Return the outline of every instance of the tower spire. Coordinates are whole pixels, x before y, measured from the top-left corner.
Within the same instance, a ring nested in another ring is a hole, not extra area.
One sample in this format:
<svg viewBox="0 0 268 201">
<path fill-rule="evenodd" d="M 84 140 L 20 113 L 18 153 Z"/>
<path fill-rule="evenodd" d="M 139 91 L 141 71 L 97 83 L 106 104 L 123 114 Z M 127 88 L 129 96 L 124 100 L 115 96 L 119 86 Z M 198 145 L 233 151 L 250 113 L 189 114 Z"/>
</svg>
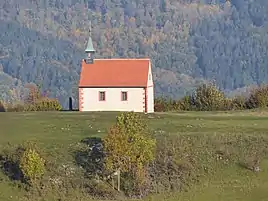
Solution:
<svg viewBox="0 0 268 201">
<path fill-rule="evenodd" d="M 88 58 L 89 59 L 91 59 L 91 54 L 95 53 L 96 52 L 93 46 L 93 44 L 91 36 L 91 27 L 92 29 L 91 25 L 91 21 L 90 20 L 89 31 L 89 36 L 86 49 L 85 50 L 86 54 L 87 52 Z"/>
</svg>

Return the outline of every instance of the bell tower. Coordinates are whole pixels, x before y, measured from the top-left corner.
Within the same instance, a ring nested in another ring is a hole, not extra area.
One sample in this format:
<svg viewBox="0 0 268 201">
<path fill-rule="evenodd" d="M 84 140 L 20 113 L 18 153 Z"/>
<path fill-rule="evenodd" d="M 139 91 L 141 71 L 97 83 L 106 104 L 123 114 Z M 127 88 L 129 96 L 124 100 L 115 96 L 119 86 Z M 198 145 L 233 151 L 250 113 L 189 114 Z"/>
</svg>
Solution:
<svg viewBox="0 0 268 201">
<path fill-rule="evenodd" d="M 86 49 L 85 48 L 85 52 L 87 55 L 85 59 L 85 62 L 88 63 L 92 63 L 94 62 L 93 57 L 93 56 L 96 51 L 93 46 L 93 44 L 91 36 L 91 24 L 90 22 L 89 35 L 89 36 Z"/>
</svg>

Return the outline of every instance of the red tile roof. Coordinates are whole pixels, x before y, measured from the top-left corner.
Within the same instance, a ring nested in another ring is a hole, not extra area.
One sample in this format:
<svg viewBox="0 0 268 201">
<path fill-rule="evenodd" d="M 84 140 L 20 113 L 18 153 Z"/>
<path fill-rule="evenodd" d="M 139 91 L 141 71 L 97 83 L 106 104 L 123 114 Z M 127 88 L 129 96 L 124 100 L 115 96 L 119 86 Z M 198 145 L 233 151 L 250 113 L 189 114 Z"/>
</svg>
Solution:
<svg viewBox="0 0 268 201">
<path fill-rule="evenodd" d="M 94 64 L 86 64 L 84 60 L 82 62 L 82 68 L 80 76 L 80 80 L 79 87 L 146 87 L 147 85 L 148 76 L 150 61 L 149 59 L 94 59 Z"/>
</svg>

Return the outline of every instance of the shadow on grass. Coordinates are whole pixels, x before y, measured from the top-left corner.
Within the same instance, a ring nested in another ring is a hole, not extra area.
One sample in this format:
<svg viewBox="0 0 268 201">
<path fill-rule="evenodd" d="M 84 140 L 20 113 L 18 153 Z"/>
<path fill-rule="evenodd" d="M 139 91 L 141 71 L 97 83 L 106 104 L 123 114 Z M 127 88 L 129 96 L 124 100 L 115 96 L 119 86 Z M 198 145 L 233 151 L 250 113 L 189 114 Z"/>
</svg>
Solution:
<svg viewBox="0 0 268 201">
<path fill-rule="evenodd" d="M 18 160 L 16 160 L 4 153 L 0 153 L 0 168 L 6 176 L 8 176 L 10 180 L 19 180 L 23 182 L 24 182 L 23 174 L 20 169 L 19 166 Z M 19 151 L 21 150 L 16 150 Z"/>
<path fill-rule="evenodd" d="M 80 150 L 76 150 L 74 154 L 75 156 L 75 160 L 76 164 L 80 166 L 85 170 L 88 177 L 93 177 L 97 175 L 102 175 L 104 170 L 104 159 L 103 144 L 101 138 L 97 137 L 88 137 L 90 138 L 86 138 L 81 141 L 87 147 Z"/>
<path fill-rule="evenodd" d="M 252 171 L 253 172 L 259 172 L 260 170 L 260 166 L 258 161 L 255 161 L 251 163 L 247 162 L 239 162 L 237 165 L 241 168 Z"/>
<path fill-rule="evenodd" d="M 73 110 L 67 109 L 63 109 L 65 110 L 60 110 L 60 112 L 78 112 L 80 110 L 76 109 L 71 109 Z"/>
<path fill-rule="evenodd" d="M 98 137 L 89 137 L 82 140 L 81 139 L 81 143 L 85 146 L 81 146 L 80 150 L 75 150 L 75 158 L 76 164 L 80 166 L 84 169 L 86 173 L 85 177 L 89 178 L 88 182 L 85 186 L 88 192 L 90 192 L 95 198 L 100 199 L 108 199 L 117 200 L 118 196 L 122 201 L 123 193 L 114 190 L 112 184 L 107 180 L 107 172 L 105 172 L 104 163 L 104 159 L 105 155 L 103 151 L 103 141 Z"/>
</svg>

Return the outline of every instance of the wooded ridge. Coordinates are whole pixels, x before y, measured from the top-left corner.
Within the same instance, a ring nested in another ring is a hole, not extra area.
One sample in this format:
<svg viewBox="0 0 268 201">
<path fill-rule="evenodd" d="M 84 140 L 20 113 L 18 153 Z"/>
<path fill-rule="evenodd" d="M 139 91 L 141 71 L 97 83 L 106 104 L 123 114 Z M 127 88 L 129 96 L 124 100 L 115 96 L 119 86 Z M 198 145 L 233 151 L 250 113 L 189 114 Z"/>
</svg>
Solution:
<svg viewBox="0 0 268 201">
<path fill-rule="evenodd" d="M 181 97 L 202 83 L 215 82 L 220 89 L 229 94 L 245 89 L 252 85 L 258 85 L 267 82 L 268 74 L 268 31 L 268 1 L 262 0 L 251 1 L 247 0 L 137 0 L 130 1 L 120 0 L 54 0 L 46 1 L 26 0 L 14 1 L 0 1 L 0 100 L 13 102 L 21 99 L 25 91 L 24 84 L 33 82 L 41 85 L 43 90 L 48 90 L 50 96 L 59 99 L 63 107 L 68 107 L 68 97 L 72 96 L 77 106 L 77 88 L 79 77 L 81 60 L 84 56 L 85 45 L 88 37 L 89 24 L 92 23 L 92 37 L 98 58 L 123 57 L 148 57 L 152 58 L 156 95 L 167 95 L 173 98 Z"/>
</svg>

